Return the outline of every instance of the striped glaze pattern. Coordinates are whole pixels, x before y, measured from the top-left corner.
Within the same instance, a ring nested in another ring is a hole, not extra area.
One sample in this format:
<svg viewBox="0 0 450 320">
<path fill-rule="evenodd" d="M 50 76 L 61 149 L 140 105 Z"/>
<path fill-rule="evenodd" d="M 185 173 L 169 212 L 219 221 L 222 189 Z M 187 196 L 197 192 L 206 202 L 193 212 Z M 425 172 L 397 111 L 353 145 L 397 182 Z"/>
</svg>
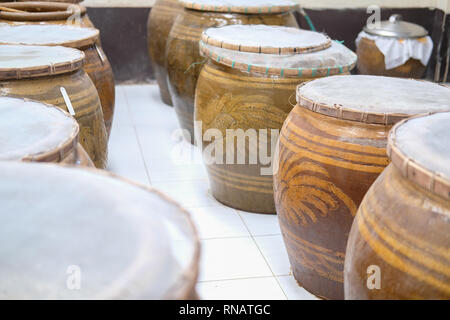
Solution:
<svg viewBox="0 0 450 320">
<path fill-rule="evenodd" d="M 344 299 L 343 276 L 344 258 L 348 234 L 358 207 L 364 195 L 374 181 L 387 165 L 389 161 L 386 154 L 387 137 L 390 126 L 362 123 L 334 118 L 319 114 L 298 106 L 296 106 L 287 118 L 281 131 L 277 161 L 277 171 L 274 177 L 275 202 L 282 232 L 295 278 L 303 286 L 315 295 L 329 299 Z"/>
<path fill-rule="evenodd" d="M 115 103 L 115 82 L 113 72 L 109 61 L 101 46 L 96 44 L 83 48 L 78 48 L 85 53 L 84 71 L 88 74 L 95 86 L 99 95 L 103 113 L 105 125 L 108 137 L 109 137 L 111 130 L 114 115 Z"/>
<path fill-rule="evenodd" d="M 194 114 L 194 101 L 196 85 L 203 65 L 207 60 L 200 55 L 199 48 L 199 40 L 204 29 L 211 27 L 218 27 L 230 24 L 256 24 L 277 25 L 298 27 L 296 20 L 292 13 L 272 14 L 259 15 L 255 14 L 248 15 L 242 14 L 229 14 L 223 13 L 205 12 L 183 9 L 177 18 L 169 35 L 167 47 L 167 62 L 169 81 L 169 89 L 174 107 L 182 129 L 187 130 L 191 137 L 191 141 L 193 144 L 194 132 L 193 116 Z"/>
<path fill-rule="evenodd" d="M 345 264 L 345 299 L 450 299 L 450 201 L 432 193 L 403 177 L 397 167 L 391 164 L 376 181 L 370 189 L 361 204 L 350 233 Z M 372 265 L 380 267 L 380 289 L 369 290 L 367 286 L 368 273 L 367 268 Z"/>
<path fill-rule="evenodd" d="M 75 117 L 80 127 L 80 143 L 89 155 L 97 168 L 106 168 L 107 162 L 107 136 L 103 118 L 103 114 L 100 103 L 97 91 L 91 80 L 83 70 L 79 70 L 74 72 L 55 76 L 42 77 L 29 79 L 0 81 L 0 95 L 4 95 L 21 98 L 26 98 L 54 105 L 68 112 L 68 110 L 63 97 L 60 91 L 61 86 L 65 88 L 69 96 L 75 112 Z"/>
<path fill-rule="evenodd" d="M 158 0 L 152 8 L 149 15 L 147 27 L 147 40 L 149 53 L 154 71 L 155 77 L 159 87 L 161 97 L 164 103 L 172 106 L 172 101 L 170 95 L 168 85 L 168 78 L 166 66 L 166 46 L 169 34 L 177 16 L 181 12 L 182 7 L 178 2 L 178 0 Z"/>
<path fill-rule="evenodd" d="M 258 137 L 258 145 L 253 146 L 259 155 L 263 154 L 271 157 L 271 150 L 275 149 L 276 140 L 271 140 L 270 129 L 280 130 L 284 121 L 292 108 L 291 104 L 294 99 L 296 86 L 302 81 L 309 79 L 279 78 L 270 78 L 253 76 L 217 63 L 210 60 L 205 64 L 198 81 L 196 95 L 195 120 L 202 122 L 203 149 L 209 148 L 211 143 L 205 135 L 206 131 L 210 129 L 218 129 L 223 137 L 224 155 L 224 164 L 207 164 L 207 169 L 210 179 L 212 193 L 217 200 L 229 206 L 246 211 L 262 213 L 275 213 L 275 207 L 273 195 L 273 178 L 271 174 L 261 174 L 261 169 L 265 168 L 271 172 L 270 165 L 261 162 L 259 156 L 257 163 L 249 164 L 249 142 L 245 148 L 238 148 L 237 141 L 227 143 L 226 130 L 230 129 L 246 131 L 253 128 L 258 135 L 260 129 L 268 129 L 268 136 L 261 137 L 267 141 L 261 141 Z M 242 151 L 246 160 L 245 164 L 237 164 L 236 157 Z M 226 164 L 226 158 L 232 151 L 235 156 L 234 164 Z M 261 150 L 259 146 L 262 142 L 266 146 L 266 150 Z"/>
</svg>

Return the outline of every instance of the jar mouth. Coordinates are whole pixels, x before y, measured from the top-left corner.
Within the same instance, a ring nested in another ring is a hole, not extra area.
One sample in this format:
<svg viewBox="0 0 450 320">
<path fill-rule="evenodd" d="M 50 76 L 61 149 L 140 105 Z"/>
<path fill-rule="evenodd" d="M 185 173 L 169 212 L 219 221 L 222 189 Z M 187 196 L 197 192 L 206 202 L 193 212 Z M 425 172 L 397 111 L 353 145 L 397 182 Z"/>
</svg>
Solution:
<svg viewBox="0 0 450 320">
<path fill-rule="evenodd" d="M 387 148 L 387 154 L 392 163 L 400 172 L 402 176 L 417 185 L 445 199 L 450 200 L 450 180 L 444 169 L 433 164 L 433 161 L 424 163 L 424 159 L 413 153 L 411 154 L 407 146 L 405 149 L 405 140 L 401 138 L 401 134 L 399 131 L 407 125 L 417 120 L 427 120 L 436 117 L 448 117 L 449 112 L 434 112 L 432 113 L 419 115 L 405 119 L 394 126 L 389 133 Z M 410 131 L 416 130 L 420 131 L 421 127 L 409 127 Z M 417 148 L 421 150 L 424 148 Z"/>
<path fill-rule="evenodd" d="M 0 19 L 14 21 L 45 21 L 64 20 L 69 18 L 75 14 L 79 14 L 82 16 L 86 14 L 86 9 L 84 6 L 70 3 L 59 3 L 37 2 L 16 2 L 12 3 L 8 3 L 2 4 L 2 6 L 13 9 L 24 11 L 25 13 L 0 11 Z"/>
<path fill-rule="evenodd" d="M 5 80 L 15 80 L 28 79 L 49 76 L 53 76 L 75 72 L 82 69 L 85 58 L 84 52 L 76 49 L 57 46 L 30 46 L 2 45 L 2 51 L 0 55 L 0 81 Z M 28 56 L 30 60 L 21 60 L 21 56 Z M 33 54 L 38 58 L 33 59 Z"/>
<path fill-rule="evenodd" d="M 228 4 L 209 2 L 205 2 L 197 0 L 180 0 L 181 5 L 186 9 L 202 12 L 226 13 L 235 14 L 277 14 L 290 12 L 296 10 L 300 8 L 299 4 L 292 1 L 287 0 L 282 3 L 278 5 L 274 5 L 264 4 L 257 6 L 247 5 L 246 7 L 245 3 L 239 3 L 239 2 Z"/>
</svg>

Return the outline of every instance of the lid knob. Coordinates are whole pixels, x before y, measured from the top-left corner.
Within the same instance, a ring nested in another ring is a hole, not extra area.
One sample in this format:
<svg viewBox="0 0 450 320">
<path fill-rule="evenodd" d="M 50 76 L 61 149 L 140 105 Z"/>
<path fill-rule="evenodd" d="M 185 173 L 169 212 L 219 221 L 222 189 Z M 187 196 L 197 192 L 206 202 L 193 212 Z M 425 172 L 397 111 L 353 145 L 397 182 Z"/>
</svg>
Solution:
<svg viewBox="0 0 450 320">
<path fill-rule="evenodd" d="M 404 20 L 403 19 L 403 18 L 401 14 L 394 14 L 390 16 L 389 21 L 391 23 L 397 23 Z"/>
</svg>

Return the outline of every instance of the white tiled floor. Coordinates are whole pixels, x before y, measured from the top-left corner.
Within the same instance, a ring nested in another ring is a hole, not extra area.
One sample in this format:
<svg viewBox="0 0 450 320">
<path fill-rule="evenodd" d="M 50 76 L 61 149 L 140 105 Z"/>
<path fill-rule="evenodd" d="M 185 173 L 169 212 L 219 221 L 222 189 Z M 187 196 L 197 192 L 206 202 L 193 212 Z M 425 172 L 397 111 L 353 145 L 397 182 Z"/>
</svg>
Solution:
<svg viewBox="0 0 450 320">
<path fill-rule="evenodd" d="M 160 102 L 158 90 L 155 85 L 117 86 L 116 112 L 109 147 L 109 169 L 120 175 L 158 188 L 179 202 L 191 212 L 200 234 L 202 249 L 201 271 L 198 288 L 201 299 L 314 299 L 315 297 L 299 287 L 291 274 L 289 263 L 276 216 L 247 213 L 223 206 L 212 197 L 205 168 L 201 162 L 200 151 L 180 139 L 177 133 L 178 123 L 173 109 Z"/>
</svg>

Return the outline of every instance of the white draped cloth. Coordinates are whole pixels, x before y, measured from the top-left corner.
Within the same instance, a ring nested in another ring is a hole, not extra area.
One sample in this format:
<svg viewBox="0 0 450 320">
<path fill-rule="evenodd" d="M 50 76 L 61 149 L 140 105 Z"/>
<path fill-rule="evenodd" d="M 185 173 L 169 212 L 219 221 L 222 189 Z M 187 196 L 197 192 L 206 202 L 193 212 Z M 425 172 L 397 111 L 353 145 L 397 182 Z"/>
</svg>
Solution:
<svg viewBox="0 0 450 320">
<path fill-rule="evenodd" d="M 363 38 L 373 40 L 378 48 L 383 54 L 385 58 L 385 64 L 387 70 L 396 68 L 406 63 L 411 58 L 418 60 L 426 67 L 432 54 L 433 46 L 432 39 L 428 36 L 422 38 L 412 39 L 402 39 L 386 37 L 371 35 L 363 31 L 358 36 L 355 42 L 357 47 L 362 37 Z"/>
</svg>

